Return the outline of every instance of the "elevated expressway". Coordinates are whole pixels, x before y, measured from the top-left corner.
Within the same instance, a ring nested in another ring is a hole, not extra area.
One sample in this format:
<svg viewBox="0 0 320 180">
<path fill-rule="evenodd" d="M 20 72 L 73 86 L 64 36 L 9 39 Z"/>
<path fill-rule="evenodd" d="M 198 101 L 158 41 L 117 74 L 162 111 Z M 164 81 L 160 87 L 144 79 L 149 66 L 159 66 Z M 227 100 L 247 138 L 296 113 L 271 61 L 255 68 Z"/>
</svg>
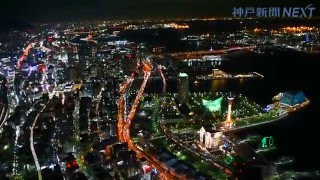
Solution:
<svg viewBox="0 0 320 180">
<path fill-rule="evenodd" d="M 161 162 L 153 155 L 148 154 L 141 149 L 136 146 L 133 141 L 130 135 L 130 128 L 140 101 L 143 95 L 146 85 L 151 74 L 152 69 L 153 65 L 149 62 L 143 62 L 143 69 L 144 79 L 140 88 L 133 103 L 128 115 L 127 119 L 124 119 L 125 107 L 125 100 L 124 98 L 126 90 L 134 79 L 134 75 L 128 78 L 124 85 L 120 86 L 120 91 L 119 105 L 118 114 L 118 134 L 119 140 L 123 142 L 127 142 L 129 148 L 136 152 L 137 157 L 141 158 L 145 158 L 150 165 L 158 170 L 160 179 L 168 180 L 175 179 L 186 179 L 181 175 L 177 174 L 169 169 L 163 162 Z M 163 78 L 164 78 L 163 74 L 161 70 L 159 70 Z M 165 79 L 163 79 L 164 84 L 165 83 Z M 164 88 L 165 90 L 165 85 Z"/>
</svg>

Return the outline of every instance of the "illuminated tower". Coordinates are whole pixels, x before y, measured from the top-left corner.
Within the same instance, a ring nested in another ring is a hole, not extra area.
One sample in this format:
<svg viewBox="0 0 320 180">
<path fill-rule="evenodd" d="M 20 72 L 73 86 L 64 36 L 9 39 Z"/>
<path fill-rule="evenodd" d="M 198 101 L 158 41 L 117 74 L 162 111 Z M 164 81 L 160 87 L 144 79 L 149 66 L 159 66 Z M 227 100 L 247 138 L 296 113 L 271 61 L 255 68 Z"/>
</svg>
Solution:
<svg viewBox="0 0 320 180">
<path fill-rule="evenodd" d="M 228 97 L 228 108 L 227 117 L 225 123 L 225 127 L 229 129 L 230 128 L 233 126 L 232 118 L 231 113 L 232 109 L 232 105 L 234 98 L 235 97 L 230 94 Z"/>
</svg>

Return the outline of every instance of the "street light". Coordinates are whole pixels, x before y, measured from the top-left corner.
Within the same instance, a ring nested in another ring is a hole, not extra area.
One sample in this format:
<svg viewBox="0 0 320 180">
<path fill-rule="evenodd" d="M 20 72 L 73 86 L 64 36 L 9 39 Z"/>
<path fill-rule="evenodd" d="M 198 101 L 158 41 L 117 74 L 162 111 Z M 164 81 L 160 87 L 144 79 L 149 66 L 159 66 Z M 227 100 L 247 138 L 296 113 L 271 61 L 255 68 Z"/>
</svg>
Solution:
<svg viewBox="0 0 320 180">
<path fill-rule="evenodd" d="M 9 145 L 5 145 L 3 148 L 3 150 L 7 150 L 9 147 Z"/>
</svg>

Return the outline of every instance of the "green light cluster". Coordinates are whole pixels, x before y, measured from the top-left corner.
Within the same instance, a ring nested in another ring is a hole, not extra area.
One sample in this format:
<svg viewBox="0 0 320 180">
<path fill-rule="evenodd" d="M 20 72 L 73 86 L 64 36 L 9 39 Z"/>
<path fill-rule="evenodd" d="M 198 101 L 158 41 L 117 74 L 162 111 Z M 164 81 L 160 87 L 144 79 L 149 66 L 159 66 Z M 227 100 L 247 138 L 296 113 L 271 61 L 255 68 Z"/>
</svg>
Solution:
<svg viewBox="0 0 320 180">
<path fill-rule="evenodd" d="M 271 136 L 269 137 L 265 137 L 261 140 L 260 147 L 262 148 L 266 148 L 272 146 L 273 146 L 273 137 Z"/>
<path fill-rule="evenodd" d="M 232 164 L 234 162 L 234 158 L 230 155 L 227 155 L 225 158 L 225 163 L 228 164 Z"/>
</svg>

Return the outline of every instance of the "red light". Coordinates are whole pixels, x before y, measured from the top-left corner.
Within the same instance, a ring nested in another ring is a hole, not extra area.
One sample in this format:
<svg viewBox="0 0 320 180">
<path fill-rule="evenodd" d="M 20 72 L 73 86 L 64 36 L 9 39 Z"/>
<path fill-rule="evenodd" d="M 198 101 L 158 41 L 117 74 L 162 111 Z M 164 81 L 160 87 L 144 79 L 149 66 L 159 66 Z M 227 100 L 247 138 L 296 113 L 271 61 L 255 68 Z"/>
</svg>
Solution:
<svg viewBox="0 0 320 180">
<path fill-rule="evenodd" d="M 77 166 L 77 164 L 75 160 L 73 160 L 72 163 L 73 166 Z"/>
<path fill-rule="evenodd" d="M 233 173 L 229 170 L 227 169 L 226 169 L 225 172 L 230 175 Z"/>
<path fill-rule="evenodd" d="M 67 162 L 66 166 L 69 170 L 71 167 L 72 166 L 68 163 Z"/>
<path fill-rule="evenodd" d="M 46 67 L 45 65 L 41 64 L 39 65 L 38 66 L 39 71 L 43 73 L 45 71 Z"/>
<path fill-rule="evenodd" d="M 151 172 L 152 168 L 152 167 L 148 165 L 144 165 L 143 168 L 145 174 L 147 174 Z"/>
</svg>

